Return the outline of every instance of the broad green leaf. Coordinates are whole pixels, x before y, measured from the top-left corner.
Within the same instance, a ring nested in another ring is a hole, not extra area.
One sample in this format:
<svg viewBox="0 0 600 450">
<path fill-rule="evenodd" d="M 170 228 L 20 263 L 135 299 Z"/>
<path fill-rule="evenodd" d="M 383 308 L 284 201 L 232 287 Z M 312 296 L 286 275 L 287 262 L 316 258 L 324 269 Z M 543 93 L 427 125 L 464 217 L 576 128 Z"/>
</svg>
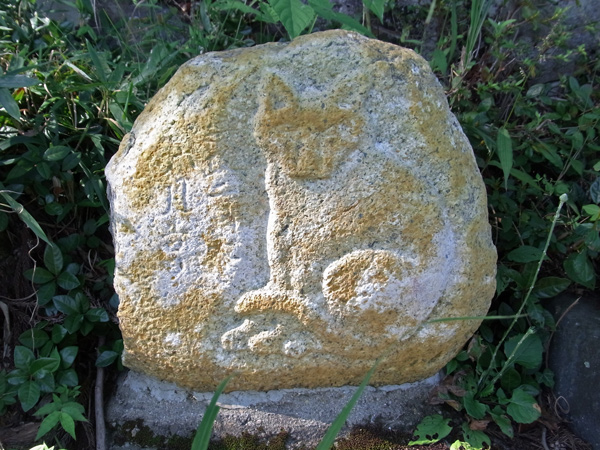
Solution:
<svg viewBox="0 0 600 450">
<path fill-rule="evenodd" d="M 40 388 L 41 393 L 50 393 L 54 392 L 56 388 L 56 384 L 53 372 L 43 372 L 36 375 L 35 379 L 37 383 Z"/>
<path fill-rule="evenodd" d="M 570 283 L 568 279 L 557 277 L 547 277 L 539 279 L 536 283 L 535 287 L 532 293 L 538 298 L 550 298 L 555 296 L 562 292 L 569 287 Z"/>
<path fill-rule="evenodd" d="M 63 267 L 63 256 L 61 251 L 57 244 L 47 245 L 44 254 L 44 263 L 46 267 L 49 271 L 55 275 L 59 274 Z"/>
<path fill-rule="evenodd" d="M 510 392 L 520 386 L 522 382 L 521 380 L 521 376 L 518 371 L 513 368 L 508 368 L 504 373 L 501 378 L 501 385 L 503 389 Z"/>
<path fill-rule="evenodd" d="M 55 276 L 52 273 L 45 269 L 40 267 L 36 267 L 35 269 L 30 269 L 24 272 L 24 276 L 28 279 L 32 281 L 37 284 L 44 284 L 54 280 Z"/>
<path fill-rule="evenodd" d="M 289 35 L 290 39 L 293 39 L 300 35 L 311 23 L 315 16 L 314 10 L 309 6 L 304 4 L 299 0 L 267 0 L 277 14 L 281 22 Z"/>
<path fill-rule="evenodd" d="M 245 14 L 251 14 L 255 15 L 256 19 L 261 22 L 270 23 L 274 23 L 278 20 L 276 17 L 273 21 L 273 17 L 269 14 L 265 14 L 263 9 L 264 3 L 259 4 L 262 9 L 258 10 L 238 0 L 228 0 L 230 1 L 219 2 L 215 5 L 218 9 L 223 11 L 236 10 L 241 12 Z"/>
<path fill-rule="evenodd" d="M 470 450 L 480 450 L 484 448 L 484 444 L 487 444 L 487 448 L 491 448 L 491 441 L 487 434 L 482 431 L 478 430 L 471 430 L 466 422 L 462 423 L 463 438 L 470 447 Z"/>
<path fill-rule="evenodd" d="M 33 352 L 29 348 L 22 346 L 15 346 L 14 353 L 14 363 L 16 368 L 26 370 L 28 371 L 31 363 L 35 360 L 35 356 Z"/>
<path fill-rule="evenodd" d="M 507 258 L 512 261 L 522 263 L 536 262 L 540 260 L 543 256 L 543 252 L 541 249 L 528 245 L 524 245 L 508 253 Z"/>
<path fill-rule="evenodd" d="M 44 306 L 50 303 L 56 292 L 56 284 L 53 280 L 40 286 L 37 292 L 37 301 L 39 306 Z"/>
<path fill-rule="evenodd" d="M 53 358 L 39 358 L 30 365 L 30 375 L 39 377 L 40 379 L 48 373 L 55 372 L 58 368 L 60 364 L 60 360 L 57 360 Z"/>
<path fill-rule="evenodd" d="M 65 431 L 70 434 L 73 439 L 76 439 L 75 432 L 75 426 L 73 418 L 67 413 L 63 412 L 61 412 L 60 417 L 60 421 L 61 425 Z"/>
<path fill-rule="evenodd" d="M 60 274 L 57 279 L 57 284 L 62 288 L 68 291 L 76 288 L 80 286 L 80 282 L 76 276 L 70 273 L 65 271 Z"/>
<path fill-rule="evenodd" d="M 35 328 L 24 331 L 19 337 L 19 340 L 22 344 L 31 349 L 35 349 L 41 347 L 49 341 L 49 336 L 45 331 Z"/>
<path fill-rule="evenodd" d="M 0 88 L 15 88 L 28 87 L 39 84 L 41 83 L 38 79 L 32 78 L 22 75 L 5 75 L 0 77 Z"/>
<path fill-rule="evenodd" d="M 513 395 L 507 407 L 507 413 L 518 423 L 522 423 L 527 424 L 532 423 L 541 416 L 541 410 L 534 397 L 519 388 L 513 391 Z"/>
<path fill-rule="evenodd" d="M 83 406 L 76 402 L 69 402 L 62 405 L 61 411 L 67 414 L 77 421 L 82 421 L 87 422 L 87 420 L 83 414 L 85 410 Z"/>
<path fill-rule="evenodd" d="M 37 417 L 39 417 L 47 415 L 60 410 L 60 403 L 55 402 L 55 400 L 44 405 L 37 410 L 33 415 Z"/>
<path fill-rule="evenodd" d="M 439 414 L 427 416 L 419 423 L 414 433 L 417 439 L 415 441 L 411 441 L 408 445 L 425 445 L 437 442 L 446 437 L 452 431 L 452 427 L 449 426 L 450 419 L 445 418 Z"/>
<path fill-rule="evenodd" d="M 503 127 L 498 130 L 497 141 L 497 148 L 498 156 L 504 176 L 504 180 L 505 190 L 507 189 L 507 185 L 509 176 L 513 165 L 513 153 L 511 137 L 506 128 Z"/>
<path fill-rule="evenodd" d="M 584 251 L 578 253 L 573 253 L 566 258 L 563 264 L 566 273 L 570 279 L 579 284 L 592 290 L 595 290 L 596 278 L 596 274 L 593 265 L 588 258 L 586 252 Z"/>
<path fill-rule="evenodd" d="M 65 295 L 58 295 L 53 298 L 53 301 L 56 308 L 61 312 L 68 315 L 77 314 L 80 312 L 78 306 L 78 302 L 72 297 Z"/>
<path fill-rule="evenodd" d="M 554 387 L 554 374 L 552 370 L 548 368 L 547 368 L 542 371 L 543 372 L 538 372 L 535 374 L 536 380 L 538 383 L 543 384 L 551 388 Z"/>
<path fill-rule="evenodd" d="M 58 384 L 70 387 L 74 387 L 79 384 L 77 372 L 73 369 L 68 369 L 63 371 L 59 371 L 56 376 L 57 382 Z"/>
<path fill-rule="evenodd" d="M 37 382 L 28 380 L 19 387 L 18 392 L 18 397 L 22 407 L 23 411 L 26 412 L 33 408 L 39 400 L 41 392 Z"/>
<path fill-rule="evenodd" d="M 45 151 L 43 156 L 44 160 L 49 161 L 60 161 L 64 159 L 71 152 L 71 148 L 64 146 L 51 146 Z"/>
<path fill-rule="evenodd" d="M 308 5 L 321 17 L 327 20 L 341 23 L 346 28 L 360 33 L 366 36 L 373 37 L 375 36 L 370 31 L 353 18 L 345 14 L 335 12 L 332 5 L 329 0 L 308 0 Z"/>
<path fill-rule="evenodd" d="M 587 205 L 583 205 L 582 208 L 586 214 L 590 216 L 590 220 L 593 221 L 598 221 L 600 218 L 600 206 L 593 204 L 589 204 Z"/>
<path fill-rule="evenodd" d="M 60 324 L 56 324 L 53 326 L 52 333 L 52 339 L 53 343 L 57 344 L 61 342 L 68 333 L 64 326 Z"/>
<path fill-rule="evenodd" d="M 496 423 L 504 434 L 511 438 L 515 437 L 514 436 L 514 431 L 512 427 L 512 423 L 510 419 L 506 415 L 500 406 L 496 406 L 491 412 L 490 414 L 495 423 Z"/>
<path fill-rule="evenodd" d="M 511 358 L 511 361 L 524 367 L 530 369 L 536 369 L 542 364 L 543 346 L 541 339 L 535 334 L 530 334 L 526 336 L 520 334 L 507 340 L 504 346 L 504 352 L 507 358 Z"/>
<path fill-rule="evenodd" d="M 73 334 L 79 330 L 84 320 L 84 316 L 78 313 L 69 315 L 65 318 L 64 325 L 70 334 Z M 83 333 L 81 334 L 85 335 L 88 333 Z"/>
<path fill-rule="evenodd" d="M 372 12 L 378 17 L 381 23 L 383 23 L 384 5 L 385 7 L 386 0 L 363 0 L 363 4 Z"/>
<path fill-rule="evenodd" d="M 468 392 L 463 399 L 463 403 L 466 411 L 469 415 L 475 419 L 481 419 L 485 416 L 487 409 L 486 405 L 476 400 L 474 396 L 473 392 Z"/>
<path fill-rule="evenodd" d="M 17 120 L 20 120 L 20 112 L 18 104 L 8 89 L 0 87 L 0 107 L 3 107 L 10 116 Z"/>
<path fill-rule="evenodd" d="M 108 322 L 109 320 L 109 316 L 107 312 L 104 308 L 93 308 L 86 312 L 85 315 L 86 319 L 93 323 L 100 322 Z"/>
<path fill-rule="evenodd" d="M 107 350 L 102 352 L 101 352 L 96 361 L 95 365 L 98 367 L 106 367 L 113 363 L 118 357 L 120 355 L 116 352 L 111 350 Z"/>
<path fill-rule="evenodd" d="M 64 369 L 69 368 L 73 363 L 78 353 L 79 347 L 75 346 L 69 346 L 60 350 L 61 364 L 61 368 Z"/>
<path fill-rule="evenodd" d="M 50 431 L 58 424 L 60 417 L 60 411 L 54 411 L 45 418 L 42 422 L 36 436 L 36 440 L 40 439 Z"/>
</svg>

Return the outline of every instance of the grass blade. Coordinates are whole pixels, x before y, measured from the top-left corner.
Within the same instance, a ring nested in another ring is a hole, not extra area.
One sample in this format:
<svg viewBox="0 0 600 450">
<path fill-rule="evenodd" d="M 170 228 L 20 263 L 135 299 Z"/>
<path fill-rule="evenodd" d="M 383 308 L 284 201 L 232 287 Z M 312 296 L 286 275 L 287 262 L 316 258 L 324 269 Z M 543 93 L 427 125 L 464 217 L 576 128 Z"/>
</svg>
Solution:
<svg viewBox="0 0 600 450">
<path fill-rule="evenodd" d="M 207 450 L 212 432 L 214 422 L 220 409 L 220 407 L 216 405 L 217 400 L 230 380 L 232 379 L 235 374 L 232 374 L 222 381 L 217 388 L 198 428 L 196 434 L 192 443 L 191 450 Z"/>
<path fill-rule="evenodd" d="M 339 414 L 330 426 L 325 435 L 315 450 L 329 450 L 332 446 L 339 432 L 344 425 L 351 411 L 362 394 L 370 379 L 382 359 L 380 357 L 374 364 L 366 375 L 358 388 L 352 397 Z"/>
<path fill-rule="evenodd" d="M 47 244 L 52 245 L 51 240 L 47 236 L 39 224 L 35 219 L 24 207 L 24 206 L 12 198 L 5 190 L 5 186 L 0 182 L 0 194 L 8 204 L 13 211 L 17 213 L 19 217 L 34 233 L 38 237 L 47 243 Z"/>
</svg>

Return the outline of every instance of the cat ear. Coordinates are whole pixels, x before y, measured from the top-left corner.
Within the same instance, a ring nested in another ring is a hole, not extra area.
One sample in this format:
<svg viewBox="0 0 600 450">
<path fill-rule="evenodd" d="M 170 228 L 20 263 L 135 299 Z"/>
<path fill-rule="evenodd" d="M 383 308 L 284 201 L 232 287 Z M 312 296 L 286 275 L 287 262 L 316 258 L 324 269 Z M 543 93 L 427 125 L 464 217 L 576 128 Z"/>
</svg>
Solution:
<svg viewBox="0 0 600 450">
<path fill-rule="evenodd" d="M 297 105 L 297 99 L 291 87 L 286 84 L 280 77 L 274 74 L 271 74 L 266 81 L 264 85 L 264 93 L 263 102 L 265 110 L 270 111 L 282 109 Z"/>
</svg>

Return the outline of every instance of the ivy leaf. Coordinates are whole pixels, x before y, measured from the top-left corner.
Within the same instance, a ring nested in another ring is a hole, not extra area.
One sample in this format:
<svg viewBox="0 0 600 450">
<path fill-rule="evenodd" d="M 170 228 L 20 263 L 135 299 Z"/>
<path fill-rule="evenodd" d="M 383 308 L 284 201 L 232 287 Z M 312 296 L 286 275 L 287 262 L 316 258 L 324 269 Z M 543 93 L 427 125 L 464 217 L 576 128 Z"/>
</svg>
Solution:
<svg viewBox="0 0 600 450">
<path fill-rule="evenodd" d="M 108 350 L 101 352 L 97 359 L 95 365 L 98 367 L 106 367 L 113 363 L 117 358 L 119 355 L 117 352 L 109 350 Z"/>
<path fill-rule="evenodd" d="M 425 445 L 437 442 L 447 436 L 453 430 L 448 424 L 451 419 L 446 419 L 438 413 L 434 415 L 426 416 L 419 424 L 414 434 L 417 438 L 417 441 L 412 441 L 407 445 Z"/>
<path fill-rule="evenodd" d="M 60 350 L 61 364 L 61 368 L 65 369 L 70 367 L 73 363 L 78 353 L 79 348 L 76 346 L 69 346 Z"/>
<path fill-rule="evenodd" d="M 24 331 L 19 337 L 19 340 L 22 344 L 31 349 L 35 349 L 41 347 L 49 341 L 49 336 L 45 331 L 35 328 Z"/>
<path fill-rule="evenodd" d="M 47 245 L 44 254 L 44 263 L 46 267 L 52 274 L 57 275 L 59 274 L 63 267 L 63 257 L 62 253 L 60 249 L 55 243 L 51 245 Z"/>
<path fill-rule="evenodd" d="M 486 405 L 476 400 L 474 396 L 473 392 L 468 392 L 465 396 L 463 400 L 466 412 L 475 419 L 482 419 L 485 415 L 487 411 Z"/>
<path fill-rule="evenodd" d="M 541 410 L 534 397 L 519 388 L 512 392 L 514 393 L 507 407 L 507 413 L 518 423 L 522 423 L 527 424 L 532 423 L 541 416 Z"/>
<path fill-rule="evenodd" d="M 80 283 L 77 277 L 71 273 L 65 271 L 60 274 L 57 279 L 57 284 L 62 288 L 68 291 L 76 288 L 80 286 Z"/>
<path fill-rule="evenodd" d="M 304 4 L 299 0 L 269 0 L 269 3 L 277 14 L 281 22 L 289 35 L 290 39 L 294 39 L 302 33 L 313 20 L 315 16 L 314 10 L 309 6 Z"/>
<path fill-rule="evenodd" d="M 54 280 L 55 276 L 47 270 L 43 268 L 37 267 L 38 268 L 28 270 L 24 272 L 24 276 L 28 279 L 32 281 L 37 284 L 44 284 Z"/>
<path fill-rule="evenodd" d="M 28 370 L 30 365 L 35 359 L 33 352 L 29 348 L 22 346 L 16 346 L 14 350 L 14 363 L 16 368 L 21 369 Z"/>
<path fill-rule="evenodd" d="M 57 310 L 65 314 L 70 315 L 79 313 L 78 302 L 73 298 L 67 295 L 58 295 L 53 298 L 53 302 Z"/>
<path fill-rule="evenodd" d="M 62 371 L 57 372 L 57 382 L 58 384 L 70 387 L 74 387 L 79 384 L 77 372 L 73 369 L 69 369 Z"/>
</svg>

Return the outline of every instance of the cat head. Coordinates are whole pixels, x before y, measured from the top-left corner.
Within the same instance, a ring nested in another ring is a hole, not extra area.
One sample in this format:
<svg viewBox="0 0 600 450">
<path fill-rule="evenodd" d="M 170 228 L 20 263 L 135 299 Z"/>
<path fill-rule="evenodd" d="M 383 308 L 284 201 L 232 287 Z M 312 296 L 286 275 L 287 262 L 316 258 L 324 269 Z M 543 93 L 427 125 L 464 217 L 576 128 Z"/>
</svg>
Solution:
<svg viewBox="0 0 600 450">
<path fill-rule="evenodd" d="M 318 98 L 302 99 L 278 76 L 273 74 L 268 77 L 264 85 L 264 90 L 255 120 L 254 135 L 260 148 L 265 152 L 268 162 L 272 164 L 277 164 L 284 173 L 293 178 L 321 179 L 329 177 L 347 155 L 358 147 L 364 122 L 362 115 L 357 111 L 359 102 L 350 102 L 348 96 L 349 90 L 339 87 L 332 93 Z"/>
</svg>

